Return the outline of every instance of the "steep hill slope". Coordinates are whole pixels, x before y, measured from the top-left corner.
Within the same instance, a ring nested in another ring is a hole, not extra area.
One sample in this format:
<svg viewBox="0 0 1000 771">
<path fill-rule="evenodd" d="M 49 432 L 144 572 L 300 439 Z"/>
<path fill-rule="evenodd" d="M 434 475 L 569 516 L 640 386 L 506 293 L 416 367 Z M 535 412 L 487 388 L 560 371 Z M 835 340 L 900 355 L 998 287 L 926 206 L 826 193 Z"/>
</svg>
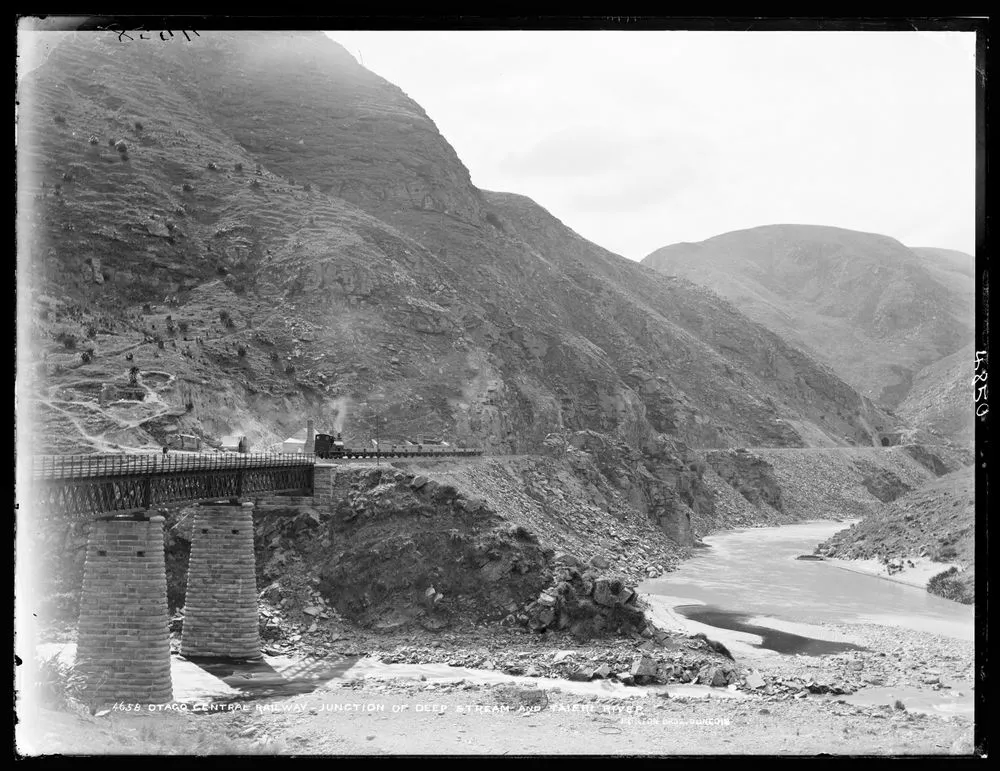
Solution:
<svg viewBox="0 0 1000 771">
<path fill-rule="evenodd" d="M 915 375 L 911 389 L 906 398 L 897 408 L 897 414 L 910 424 L 922 426 L 970 447 L 974 444 L 975 427 L 974 346 L 968 346 L 923 368 Z"/>
<path fill-rule="evenodd" d="M 841 532 L 817 548 L 817 554 L 848 559 L 879 559 L 884 562 L 911 560 L 925 558 L 942 563 L 953 563 L 964 569 L 955 579 L 964 587 L 957 597 L 971 602 L 973 597 L 975 558 L 975 498 L 974 469 L 969 467 L 950 474 L 902 496 L 848 529 Z"/>
<path fill-rule="evenodd" d="M 297 431 L 309 414 L 324 428 L 337 422 L 351 441 L 367 441 L 377 406 L 384 436 L 432 434 L 502 452 L 532 452 L 550 433 L 591 430 L 644 446 L 659 433 L 698 447 L 872 444 L 897 424 L 832 373 L 705 290 L 638 266 L 583 240 L 534 203 L 518 196 L 480 192 L 426 114 L 397 88 L 364 69 L 321 33 L 218 33 L 205 33 L 190 43 L 132 44 L 97 33 L 74 35 L 23 81 L 19 197 L 22 253 L 33 256 L 35 360 L 30 365 L 47 431 L 41 445 L 62 450 L 146 446 L 177 430 L 201 434 L 246 433 L 257 448 Z M 103 385 L 125 383 L 128 367 L 137 367 L 145 399 L 98 398 Z"/>
<path fill-rule="evenodd" d="M 974 326 L 973 261 L 970 256 L 948 250 L 909 248 L 889 237 L 828 227 L 797 225 L 773 225 L 724 234 L 699 243 L 669 245 L 650 254 L 642 263 L 666 273 L 679 275 L 714 289 L 751 317 L 825 363 L 865 395 L 886 407 L 895 408 L 909 396 L 918 372 L 971 343 Z"/>
</svg>

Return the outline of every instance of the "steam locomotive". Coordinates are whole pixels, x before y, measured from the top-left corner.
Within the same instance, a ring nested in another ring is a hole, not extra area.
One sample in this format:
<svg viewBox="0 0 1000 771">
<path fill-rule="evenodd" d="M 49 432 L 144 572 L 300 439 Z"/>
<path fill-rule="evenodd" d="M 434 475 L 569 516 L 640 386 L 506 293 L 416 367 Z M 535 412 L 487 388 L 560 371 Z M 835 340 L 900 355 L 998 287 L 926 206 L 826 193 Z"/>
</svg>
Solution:
<svg viewBox="0 0 1000 771">
<path fill-rule="evenodd" d="M 316 434 L 314 438 L 314 453 L 318 458 L 331 459 L 403 457 L 428 456 L 437 457 L 466 457 L 482 455 L 483 450 L 476 448 L 461 448 L 420 444 L 392 445 L 383 445 L 377 448 L 350 448 L 345 446 L 342 436 L 338 432 L 335 436 L 328 434 Z"/>
</svg>

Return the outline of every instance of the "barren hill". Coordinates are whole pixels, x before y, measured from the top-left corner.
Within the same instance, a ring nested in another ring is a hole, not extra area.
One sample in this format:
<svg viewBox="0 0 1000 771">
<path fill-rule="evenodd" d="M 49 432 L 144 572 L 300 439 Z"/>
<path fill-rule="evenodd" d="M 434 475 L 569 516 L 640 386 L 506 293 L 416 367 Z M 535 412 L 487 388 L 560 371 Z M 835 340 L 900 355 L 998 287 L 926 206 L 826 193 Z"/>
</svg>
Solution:
<svg viewBox="0 0 1000 771">
<path fill-rule="evenodd" d="M 659 433 L 702 447 L 872 444 L 896 423 L 828 370 L 710 293 L 684 281 L 662 276 L 588 243 L 527 198 L 476 190 L 464 166 L 421 108 L 320 33 L 214 33 L 183 43 L 121 44 L 113 34 L 76 33 L 23 81 L 19 202 L 27 216 L 20 236 L 35 279 L 35 364 L 48 443 L 63 449 L 147 445 L 176 430 L 212 436 L 241 431 L 258 447 L 295 432 L 310 413 L 324 426 L 339 421 L 349 439 L 367 441 L 376 404 L 388 435 L 432 434 L 508 452 L 530 451 L 550 433 L 592 430 L 640 443 Z M 138 367 L 146 400 L 99 405 L 96 393 L 109 382 L 122 383 L 130 366 Z"/>
<path fill-rule="evenodd" d="M 956 251 L 922 248 L 910 249 L 890 237 L 829 227 L 798 225 L 774 225 L 727 233 L 696 244 L 676 244 L 654 251 L 642 263 L 668 274 L 675 274 L 712 288 L 756 320 L 825 363 L 865 395 L 884 406 L 894 409 L 908 398 L 919 372 L 971 343 L 974 326 L 973 258 Z"/>
</svg>

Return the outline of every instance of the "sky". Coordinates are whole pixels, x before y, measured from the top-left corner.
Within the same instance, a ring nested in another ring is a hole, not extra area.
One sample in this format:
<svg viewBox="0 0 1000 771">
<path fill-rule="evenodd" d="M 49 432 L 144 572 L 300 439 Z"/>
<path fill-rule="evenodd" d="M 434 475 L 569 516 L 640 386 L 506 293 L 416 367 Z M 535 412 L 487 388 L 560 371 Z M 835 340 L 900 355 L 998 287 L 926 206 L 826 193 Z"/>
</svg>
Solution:
<svg viewBox="0 0 1000 771">
<path fill-rule="evenodd" d="M 409 31 L 332 31 L 327 32 L 368 68 L 398 86 L 422 106 L 468 168 L 474 184 L 483 189 L 526 194 L 587 239 L 636 261 L 661 246 L 684 241 L 698 241 L 733 230 L 780 223 L 829 225 L 892 236 L 909 246 L 929 246 L 975 253 L 975 35 L 969 32 Z"/>
</svg>

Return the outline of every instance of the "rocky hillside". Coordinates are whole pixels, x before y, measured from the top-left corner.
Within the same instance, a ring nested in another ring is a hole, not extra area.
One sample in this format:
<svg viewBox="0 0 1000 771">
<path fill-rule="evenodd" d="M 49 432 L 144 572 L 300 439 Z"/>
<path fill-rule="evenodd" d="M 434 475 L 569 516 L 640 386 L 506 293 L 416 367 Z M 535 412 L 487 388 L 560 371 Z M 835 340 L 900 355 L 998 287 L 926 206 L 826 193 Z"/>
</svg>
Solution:
<svg viewBox="0 0 1000 771">
<path fill-rule="evenodd" d="M 822 366 L 705 289 L 634 264 L 587 242 L 527 198 L 477 190 L 464 166 L 421 108 L 320 33 L 205 33 L 193 40 L 145 45 L 94 32 L 73 34 L 22 82 L 19 134 L 21 245 L 34 303 L 23 369 L 38 380 L 30 389 L 44 429 L 38 449 L 73 451 L 152 446 L 177 431 L 216 441 L 226 433 L 246 434 L 258 449 L 296 432 L 310 414 L 322 429 L 338 424 L 349 441 L 368 442 L 377 410 L 383 437 L 436 436 L 508 453 L 537 451 L 548 435 L 590 430 L 637 448 L 654 447 L 658 433 L 695 447 L 870 445 L 900 424 Z"/>
<path fill-rule="evenodd" d="M 900 562 L 923 558 L 942 563 L 941 570 L 951 563 L 963 569 L 955 578 L 962 588 L 954 599 L 972 600 L 974 588 L 975 548 L 975 491 L 974 468 L 967 467 L 903 495 L 860 522 L 836 535 L 817 549 L 817 554 L 848 559 L 878 559 L 883 562 Z"/>
<path fill-rule="evenodd" d="M 775 225 L 728 233 L 697 243 L 682 243 L 661 248 L 645 258 L 642 263 L 665 273 L 681 276 L 713 289 L 734 303 L 740 310 L 829 366 L 868 397 L 889 408 L 896 408 L 925 387 L 916 382 L 927 377 L 922 372 L 972 342 L 974 327 L 974 262 L 971 256 L 949 250 L 909 248 L 889 237 L 828 227 L 797 225 Z M 932 420 L 932 426 L 951 432 L 952 425 Z M 959 416 L 960 427 L 968 421 Z M 911 409 L 911 416 L 924 417 Z"/>
<path fill-rule="evenodd" d="M 974 411 L 975 389 L 973 385 L 975 370 L 974 347 L 970 344 L 955 353 L 945 357 L 923 368 L 914 376 L 912 386 L 906 398 L 896 409 L 898 415 L 911 425 L 922 426 L 943 436 L 950 437 L 962 446 L 971 447 L 974 443 L 976 418 Z"/>
</svg>

